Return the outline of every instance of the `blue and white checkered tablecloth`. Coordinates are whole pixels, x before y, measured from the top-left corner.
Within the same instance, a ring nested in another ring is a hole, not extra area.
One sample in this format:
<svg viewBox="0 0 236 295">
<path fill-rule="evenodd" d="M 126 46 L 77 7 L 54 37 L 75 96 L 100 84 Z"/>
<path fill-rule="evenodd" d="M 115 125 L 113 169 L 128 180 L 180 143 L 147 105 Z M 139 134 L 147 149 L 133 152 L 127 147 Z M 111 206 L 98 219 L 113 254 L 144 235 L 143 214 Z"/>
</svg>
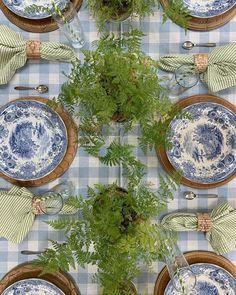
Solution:
<svg viewBox="0 0 236 295">
<path fill-rule="evenodd" d="M 220 28 L 209 32 L 197 32 L 189 31 L 185 34 L 184 30 L 169 21 L 162 25 L 162 13 L 156 10 L 153 16 L 147 17 L 141 22 L 135 23 L 146 35 L 143 39 L 142 50 L 155 59 L 164 54 L 179 53 L 187 53 L 181 47 L 181 43 L 186 40 L 190 40 L 194 42 L 215 42 L 219 45 L 236 41 L 236 18 Z M 43 96 L 51 98 L 58 95 L 61 85 L 65 79 L 62 72 L 69 72 L 69 64 L 38 61 L 29 61 L 23 68 L 18 71 L 8 85 L 0 86 L 0 106 L 21 96 L 36 95 L 33 91 L 19 92 L 13 89 L 17 85 L 25 85 L 34 86 L 40 84 L 49 84 L 49 93 Z M 55 185 L 61 180 L 69 179 L 75 183 L 77 193 L 86 193 L 87 186 L 100 182 L 109 183 L 119 180 L 119 167 L 105 167 L 96 159 L 87 155 L 83 150 L 79 149 L 77 154 L 69 170 L 60 178 L 44 187 L 34 188 L 34 192 L 41 192 Z M 45 217 L 38 217 L 24 242 L 19 245 L 11 244 L 4 239 L 0 239 L 0 278 L 18 264 L 32 259 L 33 258 L 21 255 L 20 251 L 24 249 L 40 250 L 49 246 L 48 239 L 54 239 L 63 240 L 63 233 L 54 231 L 44 223 Z M 183 200 L 183 191 L 190 189 L 182 186 L 175 194 L 174 200 L 170 202 L 168 208 L 169 212 L 180 210 L 195 210 L 193 211 L 212 209 L 217 204 L 217 200 L 211 199 L 197 199 L 190 201 Z M 92 281 L 92 276 L 96 270 L 96 266 L 89 266 L 85 269 L 80 268 L 70 271 L 78 285 L 82 295 L 93 295 L 98 294 L 98 285 Z M 182 251 L 201 250 L 212 250 L 202 233 L 191 232 L 179 234 L 179 245 Z M 9 22 L 0 11 L 0 23 L 7 25 L 16 31 L 21 33 L 26 39 L 37 39 L 43 41 L 59 41 L 67 44 L 66 38 L 58 31 L 38 34 L 25 32 Z M 164 173 L 158 161 L 154 151 L 150 152 L 145 157 L 137 147 L 135 151 L 137 155 L 148 167 L 148 180 L 154 183 L 154 189 L 158 186 L 158 173 Z M 89 14 L 84 0 L 82 8 L 79 13 L 80 20 L 84 29 L 87 43 L 85 47 L 90 48 L 92 41 L 98 39 L 98 33 L 94 22 Z M 158 262 L 153 265 L 154 272 L 150 274 L 145 269 L 135 283 L 140 291 L 147 287 L 150 294 L 153 294 L 154 284 L 158 274 L 164 265 Z M 203 191 L 209 193 L 217 193 L 221 199 L 227 200 L 236 206 L 236 179 L 226 185 L 216 189 Z M 236 104 L 236 87 L 218 93 L 218 95 Z M 196 94 L 207 93 L 207 89 L 201 84 L 185 92 L 185 96 Z M 136 143 L 136 135 L 128 135 L 123 140 L 130 143 Z M 236 265 L 236 250 L 226 256 Z M 11 185 L 0 178 L 0 188 L 10 188 Z M 190 53 L 198 53 L 200 49 L 194 48 Z M 209 53 L 209 49 L 205 48 L 200 51 Z"/>
</svg>

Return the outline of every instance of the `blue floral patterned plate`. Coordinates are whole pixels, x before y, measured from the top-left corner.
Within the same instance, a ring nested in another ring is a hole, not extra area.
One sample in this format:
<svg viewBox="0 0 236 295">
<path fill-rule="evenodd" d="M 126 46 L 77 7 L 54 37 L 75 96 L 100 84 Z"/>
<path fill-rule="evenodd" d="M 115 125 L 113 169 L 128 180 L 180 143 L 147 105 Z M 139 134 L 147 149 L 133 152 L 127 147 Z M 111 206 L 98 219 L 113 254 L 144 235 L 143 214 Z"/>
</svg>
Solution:
<svg viewBox="0 0 236 295">
<path fill-rule="evenodd" d="M 65 295 L 65 293 L 61 291 L 58 287 L 51 283 L 47 281 L 40 279 L 27 279 L 16 282 L 3 291 L 2 295 Z"/>
<path fill-rule="evenodd" d="M 172 145 L 171 149 L 166 152 L 168 158 L 173 167 L 183 175 L 188 180 L 198 183 L 207 184 L 219 182 L 225 179 L 236 172 L 236 114 L 227 108 L 217 103 L 203 102 L 188 106 L 183 110 L 191 117 L 188 119 L 174 119 L 170 125 L 170 135 L 169 139 Z"/>
<path fill-rule="evenodd" d="M 43 103 L 32 100 L 18 100 L 5 105 L 0 108 L 0 171 L 11 178 L 24 181 L 29 180 L 34 180 L 42 178 L 54 170 L 64 158 L 67 148 L 67 131 L 63 121 L 59 115 L 53 110 Z"/>
<path fill-rule="evenodd" d="M 190 15 L 195 17 L 202 18 L 209 18 L 217 16 L 222 14 L 226 12 L 230 9 L 236 4 L 236 0 L 183 0 L 184 4 L 188 9 L 190 13 Z"/>
<path fill-rule="evenodd" d="M 7 8 L 17 15 L 25 18 L 32 19 L 41 19 L 46 18 L 51 16 L 50 10 L 52 9 L 52 4 L 51 0 L 3 0 L 3 2 Z M 60 9 L 64 7 L 67 0 L 54 0 L 54 1 Z M 32 6 L 33 5 L 37 5 L 39 9 L 35 10 L 28 10 L 26 9 Z"/>
<path fill-rule="evenodd" d="M 196 276 L 196 281 L 195 290 L 197 295 L 236 295 L 236 279 L 228 272 L 224 269 L 216 265 L 204 263 L 198 263 L 196 264 L 192 264 L 191 267 Z M 165 290 L 164 295 L 179 295 L 180 293 L 175 290 L 170 280 Z"/>
</svg>

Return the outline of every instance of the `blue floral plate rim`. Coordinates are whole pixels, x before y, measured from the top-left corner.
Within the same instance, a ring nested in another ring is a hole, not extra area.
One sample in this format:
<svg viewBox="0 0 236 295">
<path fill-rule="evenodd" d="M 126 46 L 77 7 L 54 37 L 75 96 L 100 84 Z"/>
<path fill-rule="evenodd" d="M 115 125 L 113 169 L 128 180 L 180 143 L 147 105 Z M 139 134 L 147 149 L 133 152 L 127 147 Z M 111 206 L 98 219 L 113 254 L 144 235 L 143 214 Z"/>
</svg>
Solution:
<svg viewBox="0 0 236 295">
<path fill-rule="evenodd" d="M 39 20 L 51 17 L 51 13 L 45 12 L 47 11 L 35 12 L 26 12 L 24 9 L 29 6 L 37 3 L 37 1 L 39 2 L 38 5 L 41 6 L 48 7 L 52 7 L 50 0 L 46 0 L 44 5 L 39 4 L 43 0 L 2 0 L 4 5 L 11 11 L 15 14 L 21 17 L 32 20 Z M 63 7 L 67 1 L 68 0 L 55 0 L 55 2 L 59 7 Z M 29 2 L 28 6 L 26 3 L 28 3 Z"/>
<path fill-rule="evenodd" d="M 65 294 L 61 289 L 51 282 L 43 279 L 35 278 L 28 278 L 30 279 L 25 279 L 15 282 L 9 286 L 3 291 L 2 295 L 7 295 L 11 294 L 13 288 L 20 284 L 21 285 L 28 282 L 32 284 L 33 283 L 44 285 L 46 288 L 50 287 L 52 291 L 56 292 L 55 295 L 65 295 Z M 12 294 L 14 294 L 13 292 Z"/>
<path fill-rule="evenodd" d="M 236 2 L 236 0 L 221 0 L 219 1 L 225 4 L 222 8 L 216 5 L 216 6 L 210 4 L 204 3 L 205 5 L 205 10 L 201 11 L 201 9 L 199 9 L 199 6 L 189 8 L 189 1 L 191 2 L 191 0 L 187 1 L 189 0 L 183 0 L 183 2 L 186 8 L 188 8 L 191 16 L 197 18 L 206 18 L 204 19 L 216 17 L 222 15 L 230 10 L 235 6 Z M 215 0 L 216 4 L 218 4 L 219 0 L 218 2 Z M 212 2 L 210 1 L 208 0 L 208 2 Z M 199 3 L 196 5 L 200 5 Z"/>
<path fill-rule="evenodd" d="M 228 135 L 226 131 L 223 131 L 224 139 L 224 149 L 225 146 L 233 152 L 232 157 L 233 161 L 227 166 L 225 163 L 225 168 L 222 167 L 216 168 L 215 165 L 212 165 L 211 172 L 208 167 L 201 159 L 205 166 L 203 170 L 199 170 L 197 176 L 195 171 L 191 167 L 191 171 L 185 166 L 193 162 L 191 165 L 195 165 L 196 159 L 191 154 L 191 159 L 187 161 L 185 155 L 190 156 L 185 152 L 189 150 L 194 139 L 193 136 L 195 132 L 189 132 L 191 139 L 186 136 L 191 122 L 184 119 L 173 119 L 170 123 L 170 132 L 169 137 L 172 144 L 172 148 L 166 151 L 166 155 L 173 168 L 181 173 L 183 178 L 196 184 L 201 185 L 213 185 L 232 177 L 236 172 L 236 161 L 235 157 L 236 145 L 236 134 L 234 126 L 236 126 L 236 114 L 235 109 L 222 103 L 222 99 L 218 99 L 215 101 L 208 100 L 194 101 L 190 101 L 191 97 L 184 100 L 189 102 L 183 105 L 182 111 L 190 111 L 190 115 L 195 116 L 194 119 L 198 119 L 205 116 L 209 121 L 213 121 L 212 125 L 217 131 L 216 136 L 223 130 L 217 130 L 221 128 L 228 130 Z M 204 112 L 207 107 L 212 109 L 212 114 L 215 109 L 218 117 L 213 118 L 208 114 L 204 114 Z M 217 152 L 216 156 L 221 157 L 225 151 L 223 148 L 222 152 Z M 228 124 L 220 122 L 220 115 L 226 120 Z M 201 131 L 197 136 L 204 134 L 207 130 L 205 127 L 206 124 L 203 125 L 206 130 Z M 189 141 L 185 141 L 181 146 L 181 140 L 183 141 L 184 135 Z M 176 148 L 182 152 L 178 155 L 176 154 L 175 150 Z M 219 162 L 218 158 L 217 166 L 220 162 L 224 163 L 224 158 Z M 186 125 L 184 129 L 180 133 L 181 127 Z M 217 168 L 218 170 L 219 174 L 214 174 Z M 175 141 L 178 142 L 178 149 L 177 147 Z M 213 154 L 214 149 L 209 152 Z M 215 175 L 210 176 L 209 172 Z M 234 141 L 229 141 L 229 136 L 230 138 Z M 183 159 L 181 153 L 185 156 Z M 214 132 L 209 134 L 215 134 L 215 129 Z M 186 147 L 186 143 L 188 143 L 188 147 Z M 201 173 L 205 170 L 205 174 Z M 207 168 L 209 169 L 206 175 Z M 200 128 L 202 126 L 196 126 Z M 204 148 L 206 148 L 206 142 Z M 212 170 L 214 166 L 215 170 Z M 196 123 L 200 125 L 202 124 Z"/>
<path fill-rule="evenodd" d="M 227 270 L 220 266 L 216 264 L 210 263 L 194 263 L 190 265 L 190 267 L 191 269 L 196 272 L 196 270 L 201 273 L 196 273 L 196 277 L 197 276 L 203 275 L 201 274 L 208 275 L 202 272 L 206 271 L 205 272 L 210 269 L 212 269 L 212 272 L 221 271 L 227 276 L 227 278 L 233 286 L 234 287 L 236 288 L 236 278 Z M 165 290 L 163 295 L 169 295 L 169 292 L 171 292 L 171 295 L 172 295 L 174 291 L 174 295 L 178 293 L 179 295 L 179 293 L 174 290 L 171 280 L 170 280 L 166 286 Z M 209 277 L 213 282 L 215 278 L 216 283 L 217 281 L 217 280 L 216 276 L 211 273 L 212 275 L 212 277 L 209 276 Z M 222 295 L 228 295 L 227 289 Z M 208 294 L 211 295 L 212 293 Z M 218 280 L 219 282 L 221 281 L 219 280 Z M 224 289 L 223 287 L 222 291 Z M 173 290 L 173 292 L 170 291 Z M 204 295 L 206 295 L 205 292 Z M 205 271 L 204 269 L 205 267 Z"/>
<path fill-rule="evenodd" d="M 16 105 L 18 105 L 22 103 L 24 105 L 31 104 L 36 105 L 41 111 L 44 107 L 45 108 L 45 112 L 49 112 L 54 118 L 58 123 L 57 129 L 59 129 L 62 135 L 61 143 L 62 149 L 61 153 L 59 151 L 60 158 L 56 160 L 57 162 L 52 163 L 50 168 L 47 167 L 39 173 L 37 177 L 32 177 L 32 175 L 30 175 L 26 176 L 24 172 L 24 177 L 18 176 L 12 173 L 7 172 L 2 169 L 1 165 L 3 165 L 3 161 L 0 162 L 0 172 L 10 178 L 13 179 L 20 181 L 35 181 L 43 178 L 53 172 L 60 164 L 63 160 L 66 154 L 68 146 L 68 135 L 66 126 L 64 121 L 60 115 L 59 113 L 58 113 L 49 106 L 48 106 L 46 102 L 31 98 L 27 98 L 29 99 L 18 99 L 10 102 L 0 107 L 0 129 L 1 129 L 1 120 L 1 119 L 5 109 L 6 110 L 10 107 Z M 1 158 L 1 151 L 2 147 L 0 145 L 0 160 Z M 0 131 L 0 143 L 1 141 L 1 134 L 2 130 L 1 130 Z M 53 127 L 53 131 L 57 130 Z"/>
</svg>

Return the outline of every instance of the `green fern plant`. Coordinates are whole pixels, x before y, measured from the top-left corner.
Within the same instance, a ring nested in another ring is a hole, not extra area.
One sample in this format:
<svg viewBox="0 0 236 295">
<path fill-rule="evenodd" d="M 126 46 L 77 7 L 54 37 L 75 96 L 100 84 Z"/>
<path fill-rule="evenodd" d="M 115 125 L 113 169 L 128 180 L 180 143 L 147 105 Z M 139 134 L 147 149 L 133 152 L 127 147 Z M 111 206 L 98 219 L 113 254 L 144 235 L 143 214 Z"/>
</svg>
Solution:
<svg viewBox="0 0 236 295">
<path fill-rule="evenodd" d="M 141 183 L 137 186 L 133 186 L 134 182 L 130 182 L 126 190 L 118 188 L 116 184 L 108 185 L 98 185 L 93 189 L 89 187 L 87 200 L 81 197 L 77 198 L 71 198 L 68 203 L 81 210 L 78 218 L 51 221 L 46 222 L 56 230 L 64 230 L 66 239 L 63 244 L 53 241 L 53 249 L 48 249 L 35 261 L 35 265 L 39 266 L 43 266 L 44 272 L 68 271 L 70 266 L 75 268 L 77 263 L 83 267 L 88 264 L 97 265 L 97 272 L 95 278 L 103 287 L 103 295 L 134 295 L 132 289 L 123 288 L 129 286 L 131 280 L 139 274 L 141 264 L 151 268 L 151 263 L 164 257 L 166 249 L 166 244 L 171 246 L 175 241 L 175 237 L 169 236 L 167 237 L 161 227 L 153 219 L 157 216 L 165 209 L 168 198 L 164 197 L 158 197 L 151 189 L 149 184 Z"/>
<path fill-rule="evenodd" d="M 158 6 L 160 9 L 160 1 L 158 0 L 103 0 L 88 0 L 88 6 L 92 14 L 95 19 L 99 29 L 101 30 L 104 28 L 105 22 L 111 20 L 116 21 L 123 20 L 130 15 L 138 15 L 142 18 L 153 13 L 154 6 Z M 169 17 L 177 23 L 187 29 L 188 15 L 188 10 L 184 6 L 182 0 L 171 0 L 165 9 L 163 21 Z"/>
<path fill-rule="evenodd" d="M 158 76 L 158 62 L 143 53 L 140 49 L 140 40 L 143 34 L 136 29 L 128 33 L 125 33 L 121 39 L 117 39 L 113 36 L 104 35 L 100 40 L 95 43 L 97 47 L 95 51 L 83 50 L 84 56 L 83 62 L 78 60 L 73 66 L 71 73 L 68 75 L 68 81 L 62 85 L 61 92 L 56 101 L 62 105 L 75 117 L 79 120 L 79 144 L 90 154 L 104 160 L 100 152 L 106 142 L 106 138 L 110 130 L 113 130 L 114 122 L 118 119 L 120 128 L 123 128 L 124 132 L 128 132 L 138 125 L 140 126 L 141 134 L 139 141 L 140 146 L 145 153 L 149 150 L 169 145 L 166 139 L 170 121 L 176 116 L 180 115 L 179 109 L 174 108 L 169 98 L 165 95 Z"/>
</svg>

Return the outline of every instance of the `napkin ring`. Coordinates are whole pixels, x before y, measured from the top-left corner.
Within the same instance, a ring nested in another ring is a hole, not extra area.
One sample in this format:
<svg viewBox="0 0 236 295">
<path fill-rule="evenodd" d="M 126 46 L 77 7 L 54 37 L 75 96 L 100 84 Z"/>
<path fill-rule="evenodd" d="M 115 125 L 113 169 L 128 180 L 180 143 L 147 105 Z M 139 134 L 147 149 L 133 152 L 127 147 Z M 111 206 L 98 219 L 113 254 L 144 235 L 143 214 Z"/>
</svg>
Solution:
<svg viewBox="0 0 236 295">
<path fill-rule="evenodd" d="M 204 213 L 197 213 L 198 223 L 198 231 L 205 232 L 209 232 L 211 230 L 212 226 L 212 221 L 210 216 L 208 215 L 210 214 Z"/>
<path fill-rule="evenodd" d="M 45 208 L 46 210 L 44 203 L 44 201 L 43 201 L 37 197 L 33 197 L 32 202 L 32 210 L 33 214 L 38 215 L 46 214 L 45 213 Z"/>
<path fill-rule="evenodd" d="M 194 57 L 194 63 L 199 73 L 202 73 L 206 71 L 208 66 L 208 54 L 195 54 Z"/>
<path fill-rule="evenodd" d="M 40 41 L 30 40 L 26 42 L 26 52 L 27 58 L 32 59 L 40 59 L 41 55 L 40 54 L 40 46 L 41 42 Z"/>
</svg>

